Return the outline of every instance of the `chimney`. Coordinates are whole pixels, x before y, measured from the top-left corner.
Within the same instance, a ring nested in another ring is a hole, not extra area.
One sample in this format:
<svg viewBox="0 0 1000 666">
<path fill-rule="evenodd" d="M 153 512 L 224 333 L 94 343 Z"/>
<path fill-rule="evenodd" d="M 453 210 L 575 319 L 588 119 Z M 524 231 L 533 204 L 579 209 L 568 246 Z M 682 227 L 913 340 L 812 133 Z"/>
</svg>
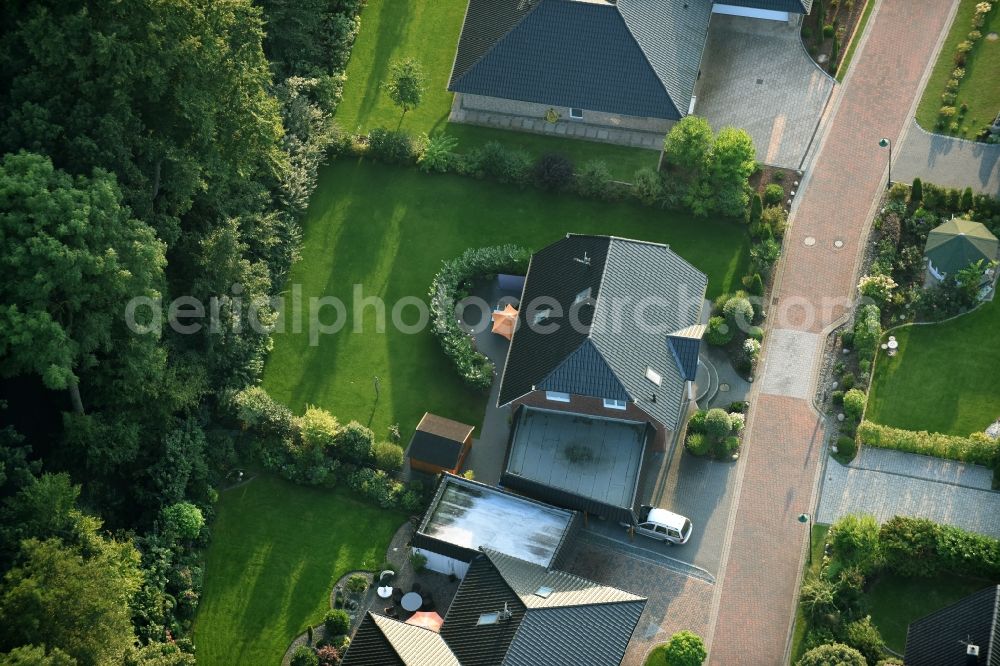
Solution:
<svg viewBox="0 0 1000 666">
<path fill-rule="evenodd" d="M 979 646 L 972 644 L 968 644 L 966 651 L 966 662 L 967 666 L 979 666 Z"/>
</svg>

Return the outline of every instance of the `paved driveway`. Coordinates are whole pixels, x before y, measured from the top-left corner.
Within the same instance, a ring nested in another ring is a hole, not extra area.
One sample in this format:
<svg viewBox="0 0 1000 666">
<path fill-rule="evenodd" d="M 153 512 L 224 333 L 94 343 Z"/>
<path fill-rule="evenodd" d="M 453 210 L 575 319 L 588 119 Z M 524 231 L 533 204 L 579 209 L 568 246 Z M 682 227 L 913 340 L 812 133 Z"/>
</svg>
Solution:
<svg viewBox="0 0 1000 666">
<path fill-rule="evenodd" d="M 817 517 L 817 522 L 830 523 L 848 513 L 865 513 L 873 515 L 881 522 L 897 515 L 927 518 L 938 523 L 948 524 L 995 537 L 1000 537 L 1000 493 L 991 490 L 992 472 L 987 468 L 910 454 L 865 447 L 849 467 L 830 460 L 827 465 Z"/>
<path fill-rule="evenodd" d="M 910 183 L 916 177 L 938 185 L 963 189 L 971 186 L 975 191 L 994 196 L 1000 196 L 1000 144 L 986 144 L 930 133 L 921 128 L 914 118 L 910 124 L 894 158 L 892 175 L 894 181 Z"/>
<path fill-rule="evenodd" d="M 716 130 L 724 126 L 742 127 L 749 131 L 756 144 L 758 160 L 768 164 L 799 169 L 834 84 L 833 80 L 818 68 L 805 51 L 798 34 L 798 28 L 779 22 L 716 14 L 712 18 L 699 82 L 697 86 L 695 114 L 706 117 Z"/>
</svg>

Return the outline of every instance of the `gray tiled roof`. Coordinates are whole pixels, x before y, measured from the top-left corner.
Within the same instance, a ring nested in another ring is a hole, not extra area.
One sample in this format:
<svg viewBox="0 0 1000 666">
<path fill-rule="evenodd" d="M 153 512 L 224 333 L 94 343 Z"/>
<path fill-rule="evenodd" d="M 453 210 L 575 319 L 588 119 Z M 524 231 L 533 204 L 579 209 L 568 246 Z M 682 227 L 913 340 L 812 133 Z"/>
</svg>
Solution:
<svg viewBox="0 0 1000 666">
<path fill-rule="evenodd" d="M 526 282 L 518 326 L 511 342 L 497 403 L 504 405 L 534 390 L 549 390 L 635 402 L 652 418 L 670 428 L 678 427 L 686 377 L 690 372 L 690 354 L 696 351 L 691 344 L 684 347 L 680 364 L 668 341 L 668 336 L 698 324 L 707 282 L 706 276 L 664 245 L 611 237 L 570 235 L 532 255 Z M 534 330 L 528 320 L 534 313 L 529 306 L 541 297 L 550 297 L 561 306 L 564 316 L 557 331 L 547 334 Z M 589 288 L 593 304 L 574 305 L 577 294 Z M 639 302 L 647 303 L 642 310 L 643 325 L 639 325 L 630 317 Z M 649 367 L 663 377 L 658 387 L 645 377 Z M 579 308 L 580 330 L 570 324 L 574 308 Z M 590 260 L 589 266 L 576 261 L 586 255 Z"/>
<path fill-rule="evenodd" d="M 1000 666 L 1000 625 L 996 622 L 1000 608 L 1000 586 L 991 586 L 970 595 L 955 603 L 911 623 L 908 627 L 905 648 L 905 663 L 909 666 L 965 666 L 969 663 L 965 645 L 972 644 L 979 647 L 979 659 L 976 663 L 988 666 Z"/>
<path fill-rule="evenodd" d="M 751 8 L 774 11 L 783 11 L 802 14 L 808 14 L 811 10 L 813 0 L 724 0 L 715 4 L 720 4 Z"/>
<path fill-rule="evenodd" d="M 597 1 L 563 0 L 470 0 L 448 89 L 457 92 L 628 115 L 678 119 L 686 114 L 698 74 L 711 13 L 709 0 L 620 0 L 615 4 Z"/>
<path fill-rule="evenodd" d="M 343 661 L 344 666 L 461 666 L 441 636 L 436 632 L 381 615 L 369 612 L 363 620 Z"/>
</svg>

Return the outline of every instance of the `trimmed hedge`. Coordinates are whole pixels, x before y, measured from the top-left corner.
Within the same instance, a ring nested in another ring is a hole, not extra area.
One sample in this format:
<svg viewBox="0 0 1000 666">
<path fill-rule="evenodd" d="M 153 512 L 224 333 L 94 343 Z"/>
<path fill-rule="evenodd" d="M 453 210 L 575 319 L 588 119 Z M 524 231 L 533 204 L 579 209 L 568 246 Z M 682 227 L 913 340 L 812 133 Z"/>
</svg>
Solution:
<svg viewBox="0 0 1000 666">
<path fill-rule="evenodd" d="M 857 432 L 859 441 L 863 444 L 880 448 L 884 448 L 993 467 L 995 463 L 999 447 L 997 441 L 991 439 L 983 433 L 974 433 L 967 437 L 961 437 L 923 431 L 911 431 L 878 424 L 865 420 L 859 426 Z"/>
<path fill-rule="evenodd" d="M 474 279 L 500 273 L 525 273 L 531 251 L 515 245 L 503 245 L 491 247 L 469 249 L 456 259 L 445 261 L 432 282 L 429 293 L 432 330 L 438 338 L 444 352 L 452 361 L 460 377 L 471 386 L 484 391 L 489 390 L 493 378 L 494 366 L 488 358 L 474 349 L 472 337 L 461 328 L 456 313 L 456 303 L 466 296 L 466 292 Z"/>
<path fill-rule="evenodd" d="M 879 535 L 880 549 L 884 567 L 901 575 L 917 577 L 930 577 L 945 573 L 951 573 L 994 580 L 1000 578 L 1000 540 L 967 531 L 951 526 L 937 524 L 927 519 L 897 516 L 882 525 Z"/>
</svg>

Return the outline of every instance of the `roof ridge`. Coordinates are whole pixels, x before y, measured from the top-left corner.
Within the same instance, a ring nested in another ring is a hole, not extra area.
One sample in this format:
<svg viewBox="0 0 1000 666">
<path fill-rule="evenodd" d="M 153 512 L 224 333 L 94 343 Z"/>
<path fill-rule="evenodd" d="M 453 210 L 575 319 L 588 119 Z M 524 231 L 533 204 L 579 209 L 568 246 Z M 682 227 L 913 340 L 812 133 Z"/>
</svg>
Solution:
<svg viewBox="0 0 1000 666">
<path fill-rule="evenodd" d="M 531 7 L 498 39 L 474 61 L 467 66 L 465 70 L 458 78 L 454 78 L 454 68 L 457 61 L 457 50 L 456 53 L 456 60 L 453 60 L 452 70 L 449 77 L 448 87 L 456 85 L 480 63 L 496 49 L 498 45 L 508 38 L 537 8 L 543 4 L 547 0 L 527 0 L 531 3 Z M 468 14 L 470 4 L 467 3 L 465 17 L 463 17 L 463 23 L 457 44 L 461 42 L 461 38 L 465 28 L 465 18 Z"/>
<path fill-rule="evenodd" d="M 608 240 L 608 250 L 606 254 L 604 263 L 598 283 L 598 295 L 594 302 L 594 311 L 587 334 L 587 339 L 591 341 L 595 349 L 604 361 L 606 365 L 611 373 L 621 386 L 625 394 L 629 396 L 632 401 L 636 401 L 635 397 L 630 393 L 622 379 L 611 364 L 607 362 L 604 352 L 592 334 L 597 324 L 598 318 L 598 313 L 602 311 L 598 304 L 602 293 L 608 266 L 611 262 L 611 250 L 616 240 L 622 240 L 617 237 L 609 235 L 605 236 Z"/>
<path fill-rule="evenodd" d="M 995 642 L 995 637 L 997 629 L 998 607 L 998 603 L 1000 603 L 1000 594 L 996 593 L 1000 590 L 1000 585 L 994 586 L 993 615 L 991 625 L 991 629 L 989 637 L 989 644 L 987 650 L 987 658 L 986 663 L 989 664 L 992 662 L 992 656 L 994 652 Z"/>
<path fill-rule="evenodd" d="M 566 604 L 558 606 L 549 606 L 545 608 L 560 608 L 605 605 L 612 603 L 624 603 L 648 600 L 640 596 L 616 586 L 602 583 L 583 577 L 573 573 L 552 567 L 547 567 L 509 555 L 482 545 L 479 550 L 487 557 L 497 570 L 501 577 L 516 596 L 523 599 L 506 578 L 494 561 L 494 557 L 512 560 L 519 564 L 527 565 L 531 567 L 544 570 L 546 574 L 555 574 L 588 584 L 593 588 L 602 588 L 612 590 L 633 597 L 632 599 L 625 599 L 614 601 L 602 601 L 584 604 Z"/>
<path fill-rule="evenodd" d="M 650 60 L 645 50 L 633 31 L 631 25 L 622 12 L 620 3 L 616 2 L 614 4 L 615 12 L 621 20 L 624 25 L 627 32 L 657 80 L 663 90 L 678 116 L 682 118 L 687 115 L 686 110 L 682 113 L 677 104 L 659 73 Z"/>
</svg>

